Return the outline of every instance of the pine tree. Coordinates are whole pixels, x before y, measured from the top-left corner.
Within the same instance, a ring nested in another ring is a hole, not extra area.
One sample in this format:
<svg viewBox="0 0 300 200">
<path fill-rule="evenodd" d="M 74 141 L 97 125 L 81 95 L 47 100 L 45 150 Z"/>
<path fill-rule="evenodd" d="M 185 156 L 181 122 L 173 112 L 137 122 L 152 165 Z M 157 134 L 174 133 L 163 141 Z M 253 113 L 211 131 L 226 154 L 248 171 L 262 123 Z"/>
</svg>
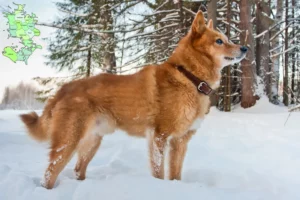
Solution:
<svg viewBox="0 0 300 200">
<path fill-rule="evenodd" d="M 100 68 L 99 63 L 101 56 L 101 51 L 99 51 L 99 40 L 102 40 L 99 36 L 71 29 L 63 29 L 59 28 L 56 32 L 55 37 L 48 40 L 50 44 L 49 43 L 48 50 L 50 51 L 50 55 L 47 56 L 48 60 L 47 64 L 52 66 L 56 68 L 61 71 L 66 69 L 72 72 L 77 77 L 86 77 L 90 76 L 94 68 Z M 97 23 L 97 9 L 98 7 L 88 1 L 78 0 L 69 0 L 62 3 L 57 1 L 56 5 L 59 10 L 64 13 L 63 17 L 54 22 L 55 25 L 66 25 L 75 26 L 79 24 L 83 24 L 90 25 Z"/>
<path fill-rule="evenodd" d="M 10 92 L 10 88 L 9 87 L 5 87 L 5 89 L 3 99 L 1 104 L 5 104 L 4 105 L 8 104 L 9 100 Z"/>
<path fill-rule="evenodd" d="M 63 78 L 56 78 L 54 77 L 42 78 L 37 77 L 34 79 L 47 88 L 38 92 L 40 100 L 44 101 L 50 96 L 54 94 L 59 87 L 52 88 L 50 85 L 54 83 L 60 85 L 71 80 L 91 76 L 96 69 L 100 69 L 105 72 L 112 73 L 116 73 L 116 49 L 115 34 L 112 30 L 114 29 L 114 10 L 112 8 L 114 4 L 120 4 L 120 2 L 107 0 L 103 1 L 93 0 L 67 0 L 64 2 L 57 2 L 56 5 L 59 11 L 65 14 L 62 17 L 51 24 L 43 23 L 39 25 L 43 25 L 57 28 L 55 36 L 48 40 L 49 44 L 48 49 L 51 54 L 47 56 L 48 60 L 47 64 L 58 69 L 59 71 L 66 70 L 72 72 L 71 76 Z"/>
<path fill-rule="evenodd" d="M 147 12 L 139 13 L 135 14 L 136 18 L 140 18 L 138 20 L 132 19 L 134 22 L 133 26 L 137 33 L 128 38 L 134 44 L 133 55 L 125 65 L 137 65 L 137 67 L 147 64 L 160 63 L 166 60 L 171 54 L 182 37 L 188 32 L 193 19 L 201 4 L 198 2 L 192 2 L 179 0 L 173 1 L 157 0 L 153 2 L 145 1 L 144 2 Z"/>
</svg>

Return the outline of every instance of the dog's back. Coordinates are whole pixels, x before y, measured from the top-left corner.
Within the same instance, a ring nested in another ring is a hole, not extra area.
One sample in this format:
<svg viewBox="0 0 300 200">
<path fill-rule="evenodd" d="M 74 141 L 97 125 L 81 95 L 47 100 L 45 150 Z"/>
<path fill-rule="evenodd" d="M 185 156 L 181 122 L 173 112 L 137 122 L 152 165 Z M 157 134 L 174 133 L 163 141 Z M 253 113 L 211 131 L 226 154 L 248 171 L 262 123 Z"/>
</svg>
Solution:
<svg viewBox="0 0 300 200">
<path fill-rule="evenodd" d="M 48 100 L 41 117 L 34 112 L 21 115 L 22 120 L 25 124 L 31 136 L 40 141 L 44 141 L 48 139 L 50 134 L 47 130 L 51 128 L 53 117 L 63 111 L 70 113 L 75 112 L 82 109 L 86 110 L 91 110 L 91 114 L 96 115 L 104 115 L 112 120 L 114 126 L 124 130 L 130 134 L 143 137 L 147 127 L 153 126 L 157 103 L 157 99 L 156 66 L 149 66 L 135 74 L 129 75 L 100 74 L 92 77 L 73 81 L 62 86 L 55 96 Z M 73 116 L 69 115 L 68 119 Z"/>
</svg>

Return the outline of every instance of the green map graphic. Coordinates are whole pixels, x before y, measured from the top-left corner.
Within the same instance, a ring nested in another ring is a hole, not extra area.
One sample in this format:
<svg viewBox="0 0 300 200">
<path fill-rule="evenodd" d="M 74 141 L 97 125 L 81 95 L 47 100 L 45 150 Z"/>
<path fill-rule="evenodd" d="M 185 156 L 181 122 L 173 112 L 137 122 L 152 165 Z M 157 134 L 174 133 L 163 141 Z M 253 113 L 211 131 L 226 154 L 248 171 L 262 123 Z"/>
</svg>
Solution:
<svg viewBox="0 0 300 200">
<path fill-rule="evenodd" d="M 37 21 L 37 16 L 32 13 L 31 15 L 27 14 L 24 10 L 25 5 L 19 4 L 14 4 L 17 8 L 10 12 L 4 12 L 4 17 L 7 18 L 9 27 L 8 31 L 9 33 L 9 37 L 21 39 L 22 48 L 21 46 L 19 50 L 17 50 L 18 46 L 8 46 L 4 48 L 2 54 L 7 57 L 14 62 L 19 61 L 23 61 L 27 64 L 29 58 L 33 53 L 36 49 L 42 49 L 42 46 L 37 44 L 33 42 L 33 37 L 40 36 L 40 31 L 35 28 Z"/>
</svg>

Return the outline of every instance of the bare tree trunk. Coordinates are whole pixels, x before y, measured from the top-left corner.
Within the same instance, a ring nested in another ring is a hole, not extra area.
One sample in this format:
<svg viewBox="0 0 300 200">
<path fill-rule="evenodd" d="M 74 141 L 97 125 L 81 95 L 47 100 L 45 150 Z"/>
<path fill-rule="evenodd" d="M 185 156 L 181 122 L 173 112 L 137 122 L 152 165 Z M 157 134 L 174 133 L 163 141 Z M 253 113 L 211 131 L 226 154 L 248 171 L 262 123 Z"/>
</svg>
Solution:
<svg viewBox="0 0 300 200">
<path fill-rule="evenodd" d="M 183 20 L 184 22 L 183 9 L 182 0 L 178 0 L 177 4 L 179 11 L 179 18 L 180 20 L 179 25 L 179 29 L 180 33 L 183 33 L 184 29 L 183 31 L 184 27 L 184 23 Z"/>
<path fill-rule="evenodd" d="M 292 54 L 292 69 L 291 86 L 291 91 L 292 89 L 291 98 L 291 104 L 297 103 L 295 101 L 295 95 L 294 95 L 296 91 L 295 90 L 295 81 L 296 65 L 296 54 L 295 50 Z M 296 5 L 295 0 L 292 0 L 292 6 L 294 9 L 292 9 L 292 18 L 295 18 L 295 5 Z M 294 39 L 295 35 L 295 22 L 293 22 L 292 38 Z M 295 43 L 295 40 L 293 40 L 292 44 L 294 47 Z"/>
<path fill-rule="evenodd" d="M 207 9 L 208 16 L 208 20 L 212 19 L 214 27 L 215 29 L 217 26 L 217 0 L 210 0 L 208 3 L 208 11 Z M 211 104 L 211 106 L 216 106 L 218 101 L 218 95 L 217 97 L 216 93 L 212 93 L 210 96 Z"/>
<path fill-rule="evenodd" d="M 105 37 L 107 42 L 108 40 L 108 45 L 107 49 L 105 49 L 106 52 L 104 58 L 104 66 L 106 70 L 107 68 L 107 72 L 114 74 L 116 74 L 116 64 L 115 47 L 116 49 L 115 41 L 115 37 L 114 33 L 108 33 L 103 35 L 104 39 Z M 109 25 L 113 25 L 113 17 L 112 12 L 108 6 L 106 9 L 106 11 L 104 17 L 106 25 L 105 28 L 109 26 Z M 108 0 L 105 1 L 107 1 L 106 3 L 108 4 Z"/>
<path fill-rule="evenodd" d="M 87 60 L 87 64 L 86 68 L 87 66 L 86 77 L 90 77 L 91 73 L 91 62 L 92 58 L 91 53 L 91 47 L 88 51 Z M 91 44 L 92 40 L 92 36 L 90 33 L 89 37 L 89 41 Z"/>
<path fill-rule="evenodd" d="M 231 111 L 231 66 L 227 66 L 225 69 L 225 82 L 224 99 L 224 111 L 227 112 Z M 226 1 L 227 5 L 227 20 L 228 24 L 226 24 L 226 34 L 228 38 L 230 38 L 230 34 L 231 26 L 229 25 L 231 22 L 231 0 L 228 0 Z"/>
<path fill-rule="evenodd" d="M 289 104 L 289 99 L 288 82 L 288 73 L 289 55 L 287 51 L 286 51 L 285 56 L 285 64 L 284 71 L 283 88 L 283 101 L 284 105 L 288 106 Z M 286 8 L 285 15 L 285 24 L 287 27 L 288 23 L 288 10 L 287 8 L 289 7 L 288 2 L 289 4 L 288 0 L 286 0 L 285 3 Z M 285 31 L 285 50 L 286 50 L 289 48 L 288 43 L 288 27 Z"/>
<path fill-rule="evenodd" d="M 217 1 L 219 0 L 210 0 L 208 3 L 208 12 L 207 10 L 208 16 L 208 20 L 211 19 L 212 19 L 214 26 L 215 29 L 217 26 Z"/>
<path fill-rule="evenodd" d="M 256 68 L 259 76 L 262 77 L 264 85 L 264 90 L 267 96 L 271 99 L 271 75 L 269 51 L 270 51 L 270 40 L 269 31 L 262 36 L 256 39 L 256 63 L 257 67 Z M 256 28 L 257 34 L 259 34 L 263 32 L 269 28 L 270 24 L 270 20 L 268 16 L 270 15 L 270 10 L 268 6 L 264 1 L 260 0 L 256 0 L 256 7 L 257 5 L 256 14 Z"/>
<path fill-rule="evenodd" d="M 299 64 L 300 66 L 299 62 L 298 58 L 299 60 L 299 55 L 297 52 L 296 59 L 297 57 L 298 70 L 297 68 L 298 72 L 297 79 L 298 80 L 297 85 L 297 91 L 296 104 L 300 103 L 300 90 L 299 92 L 300 88 L 300 71 Z"/>
<path fill-rule="evenodd" d="M 100 50 L 104 52 L 103 60 L 103 64 L 102 68 L 106 70 L 109 73 L 116 74 L 116 61 L 115 50 L 116 46 L 115 41 L 115 37 L 114 33 L 103 33 L 100 38 L 108 43 Z M 104 30 L 109 29 L 112 27 L 114 21 L 113 20 L 113 15 L 112 11 L 109 6 L 109 0 L 101 1 L 96 0 L 92 0 L 94 7 L 95 11 L 96 9 L 97 16 L 94 16 L 99 20 L 101 20 L 101 24 L 105 25 L 104 26 Z"/>
<path fill-rule="evenodd" d="M 244 108 L 248 108 L 254 105 L 255 105 L 256 101 L 255 91 L 256 71 L 254 57 L 254 40 L 252 31 L 251 16 L 251 5 L 254 3 L 250 0 L 240 0 L 239 4 L 240 6 L 240 30 L 241 28 L 242 32 L 240 35 L 240 39 L 242 42 L 245 41 L 246 37 L 246 33 L 248 30 L 248 35 L 246 43 L 249 49 L 247 56 L 241 63 L 242 75 L 242 93 L 241 106 Z"/>
<path fill-rule="evenodd" d="M 279 102 L 278 97 L 279 91 L 278 93 L 279 83 L 280 72 L 279 74 L 280 56 L 282 55 L 278 55 L 272 58 L 272 64 L 273 78 L 272 82 L 271 99 L 272 102 L 278 104 Z M 277 5 L 276 18 L 275 23 L 276 23 L 282 20 L 283 10 L 283 0 L 277 0 Z M 280 46 L 280 35 L 278 35 L 272 42 L 272 49 L 276 49 L 275 48 Z M 271 34 L 274 35 L 280 31 L 280 26 L 276 26 L 273 30 Z M 274 53 L 272 54 L 279 54 L 280 52 L 280 48 L 278 48 L 272 52 Z"/>
</svg>

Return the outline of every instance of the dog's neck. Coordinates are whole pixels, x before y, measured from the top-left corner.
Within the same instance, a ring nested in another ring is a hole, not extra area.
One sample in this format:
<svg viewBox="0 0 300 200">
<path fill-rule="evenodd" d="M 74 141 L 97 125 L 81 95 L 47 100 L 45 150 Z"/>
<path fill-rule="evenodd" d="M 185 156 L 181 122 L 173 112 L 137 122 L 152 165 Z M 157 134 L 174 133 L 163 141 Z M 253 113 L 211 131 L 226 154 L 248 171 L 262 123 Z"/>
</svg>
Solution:
<svg viewBox="0 0 300 200">
<path fill-rule="evenodd" d="M 193 74 L 187 70 L 182 66 L 176 66 L 176 69 L 179 71 L 195 85 L 198 91 L 199 92 L 203 94 L 208 95 L 212 92 L 212 88 L 210 88 L 210 86 L 205 81 L 201 80 Z"/>
<path fill-rule="evenodd" d="M 167 61 L 167 63 L 168 63 L 175 67 L 178 66 L 182 66 L 187 70 L 200 79 L 208 83 L 212 89 L 215 89 L 219 87 L 220 80 L 221 78 L 221 74 L 220 72 L 222 68 L 222 66 L 216 66 L 216 64 L 209 55 L 204 52 L 203 53 L 199 53 L 198 52 L 197 57 L 191 56 L 196 54 L 194 54 L 189 52 L 193 50 L 180 46 L 180 43 L 179 45 Z"/>
</svg>

